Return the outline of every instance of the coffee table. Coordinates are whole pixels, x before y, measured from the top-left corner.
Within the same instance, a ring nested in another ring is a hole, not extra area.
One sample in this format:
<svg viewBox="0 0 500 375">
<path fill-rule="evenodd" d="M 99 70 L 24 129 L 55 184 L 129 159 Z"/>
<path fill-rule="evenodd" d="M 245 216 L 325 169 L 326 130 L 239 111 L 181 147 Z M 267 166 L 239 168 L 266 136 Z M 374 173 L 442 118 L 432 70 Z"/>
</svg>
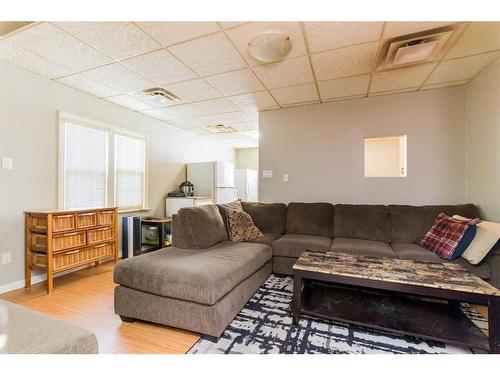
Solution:
<svg viewBox="0 0 500 375">
<path fill-rule="evenodd" d="M 293 267 L 294 284 L 293 301 L 293 324 L 298 324 L 301 314 L 367 327 L 402 335 L 410 335 L 422 338 L 489 351 L 491 353 L 500 353 L 500 291 L 455 263 L 435 263 L 332 252 L 321 252 L 306 250 L 300 257 Z M 488 336 L 476 326 L 462 311 L 460 307 L 461 302 L 488 306 Z"/>
</svg>

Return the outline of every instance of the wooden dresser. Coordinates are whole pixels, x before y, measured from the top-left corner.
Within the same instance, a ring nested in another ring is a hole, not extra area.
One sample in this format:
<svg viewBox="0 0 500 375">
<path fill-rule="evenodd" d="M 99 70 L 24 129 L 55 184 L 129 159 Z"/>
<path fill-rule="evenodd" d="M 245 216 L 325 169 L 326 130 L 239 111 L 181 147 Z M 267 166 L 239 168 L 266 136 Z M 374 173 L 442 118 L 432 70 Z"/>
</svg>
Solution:
<svg viewBox="0 0 500 375">
<path fill-rule="evenodd" d="M 118 259 L 118 226 L 117 207 L 77 210 L 25 212 L 25 243 L 26 259 L 25 272 L 26 288 L 31 288 L 31 269 L 36 268 L 46 269 L 47 274 L 47 293 L 52 292 L 54 274 L 92 263 L 97 265 L 100 260 L 114 258 L 115 263 Z"/>
</svg>

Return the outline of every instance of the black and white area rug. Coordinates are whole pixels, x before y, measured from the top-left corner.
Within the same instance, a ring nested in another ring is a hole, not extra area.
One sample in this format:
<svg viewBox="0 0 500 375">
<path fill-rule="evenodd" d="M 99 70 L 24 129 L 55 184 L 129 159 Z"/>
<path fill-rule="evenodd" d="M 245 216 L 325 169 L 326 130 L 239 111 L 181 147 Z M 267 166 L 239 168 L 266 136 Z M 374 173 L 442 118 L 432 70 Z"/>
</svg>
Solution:
<svg viewBox="0 0 500 375">
<path fill-rule="evenodd" d="M 217 343 L 201 338 L 190 350 L 187 354 L 215 354 L 232 353 L 236 354 L 293 353 L 355 354 L 370 353 L 430 354 L 449 353 L 463 354 L 473 352 L 466 348 L 453 346 L 442 343 L 424 340 L 409 336 L 399 336 L 365 328 L 349 325 L 343 325 L 319 319 L 302 317 L 298 326 L 292 326 L 291 306 L 293 286 L 291 277 L 282 277 L 271 275 L 265 283 L 256 293 L 227 328 Z M 461 305 L 465 313 L 482 329 L 487 329 L 487 321 L 481 316 L 469 305 Z"/>
</svg>

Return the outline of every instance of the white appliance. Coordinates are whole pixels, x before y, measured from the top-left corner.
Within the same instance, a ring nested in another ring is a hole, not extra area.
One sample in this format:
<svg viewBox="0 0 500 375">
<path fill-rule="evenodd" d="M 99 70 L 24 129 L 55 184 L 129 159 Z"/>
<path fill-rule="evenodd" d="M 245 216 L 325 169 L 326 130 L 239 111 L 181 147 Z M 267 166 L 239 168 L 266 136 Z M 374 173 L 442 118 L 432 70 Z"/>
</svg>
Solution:
<svg viewBox="0 0 500 375">
<path fill-rule="evenodd" d="M 225 162 L 215 161 L 211 162 L 191 163 L 187 164 L 187 180 L 191 182 L 194 186 L 194 194 L 197 196 L 205 196 L 213 199 L 214 203 L 227 203 L 236 200 L 236 197 L 234 185 L 234 164 Z"/>
<path fill-rule="evenodd" d="M 213 199 L 206 197 L 201 197 L 194 196 L 190 197 L 166 197 L 166 216 L 170 218 L 173 214 L 177 214 L 178 210 L 182 208 L 189 207 L 196 207 L 213 203 Z"/>
<path fill-rule="evenodd" d="M 239 200 L 250 202 L 258 202 L 258 171 L 251 169 L 235 169 L 235 188 L 237 192 L 237 196 Z"/>
</svg>

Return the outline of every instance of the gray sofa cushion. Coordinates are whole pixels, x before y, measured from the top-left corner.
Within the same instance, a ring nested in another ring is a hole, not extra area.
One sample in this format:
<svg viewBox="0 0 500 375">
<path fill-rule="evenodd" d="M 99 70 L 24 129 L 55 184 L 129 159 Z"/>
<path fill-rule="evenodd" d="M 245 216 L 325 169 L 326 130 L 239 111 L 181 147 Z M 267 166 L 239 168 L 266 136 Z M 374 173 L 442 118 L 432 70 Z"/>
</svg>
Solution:
<svg viewBox="0 0 500 375">
<path fill-rule="evenodd" d="M 263 237 L 258 238 L 254 240 L 248 242 L 256 243 L 260 243 L 265 244 L 271 246 L 273 242 L 283 236 L 282 235 L 281 233 L 263 233 Z"/>
<path fill-rule="evenodd" d="M 177 217 L 179 225 L 180 225 L 185 236 L 185 240 L 183 243 L 187 248 L 200 249 L 204 249 L 214 245 L 222 241 L 228 240 L 228 234 L 222 218 L 216 205 L 205 205 L 198 207 L 181 208 L 178 212 Z"/>
<path fill-rule="evenodd" d="M 483 262 L 478 265 L 475 266 L 471 264 L 465 259 L 461 257 L 457 259 L 450 262 L 458 264 L 460 265 L 472 273 L 479 277 L 483 279 L 489 280 L 491 277 L 491 273 L 490 262 Z"/>
<path fill-rule="evenodd" d="M 251 216 L 254 223 L 262 232 L 275 233 L 285 233 L 286 229 L 286 205 L 281 203 L 263 203 L 241 202 L 244 211 L 248 213 Z"/>
<path fill-rule="evenodd" d="M 331 247 L 331 251 L 343 253 L 365 255 L 379 256 L 384 257 L 397 258 L 396 254 L 389 244 L 379 241 L 367 240 L 351 238 L 334 238 Z"/>
<path fill-rule="evenodd" d="M 297 258 L 307 249 L 321 251 L 329 251 L 331 243 L 331 238 L 322 236 L 317 236 L 301 234 L 286 234 L 272 243 L 273 256 L 290 257 Z"/>
<path fill-rule="evenodd" d="M 286 232 L 288 233 L 314 235 L 318 236 L 333 237 L 333 205 L 329 203 L 302 203 L 292 202 L 287 205 L 286 228 Z"/>
<path fill-rule="evenodd" d="M 213 305 L 240 283 L 254 273 L 271 259 L 272 255 L 271 249 L 268 245 L 253 243 L 235 243 L 228 241 L 224 241 L 210 248 L 201 250 L 181 249 L 173 247 L 120 261 L 114 269 L 114 282 L 135 289 L 154 294 L 209 305 Z"/>
<path fill-rule="evenodd" d="M 470 218 L 474 218 L 479 217 L 479 211 L 476 205 L 470 204 L 463 204 L 461 205 L 435 205 L 423 206 L 391 205 L 388 206 L 389 214 L 389 218 L 391 226 L 391 242 L 400 243 L 408 242 L 409 243 L 415 243 L 422 239 L 425 234 L 431 227 L 436 216 L 442 212 L 447 215 L 452 216 L 456 214 Z"/>
<path fill-rule="evenodd" d="M 351 205 L 339 204 L 334 206 L 334 237 L 355 238 L 386 242 L 390 242 L 390 231 L 389 216 L 387 207 L 382 205 Z"/>
<path fill-rule="evenodd" d="M 405 259 L 422 261 L 426 261 L 430 262 L 439 263 L 445 261 L 434 253 L 416 244 L 410 243 L 392 243 L 391 245 L 397 254 L 400 259 Z"/>
<path fill-rule="evenodd" d="M 7 354 L 98 354 L 98 345 L 96 337 L 94 334 L 75 325 L 6 301 L 0 301 L 0 305 L 7 306 L 8 318 L 7 332 L 8 338 L 6 350 Z"/>
</svg>

